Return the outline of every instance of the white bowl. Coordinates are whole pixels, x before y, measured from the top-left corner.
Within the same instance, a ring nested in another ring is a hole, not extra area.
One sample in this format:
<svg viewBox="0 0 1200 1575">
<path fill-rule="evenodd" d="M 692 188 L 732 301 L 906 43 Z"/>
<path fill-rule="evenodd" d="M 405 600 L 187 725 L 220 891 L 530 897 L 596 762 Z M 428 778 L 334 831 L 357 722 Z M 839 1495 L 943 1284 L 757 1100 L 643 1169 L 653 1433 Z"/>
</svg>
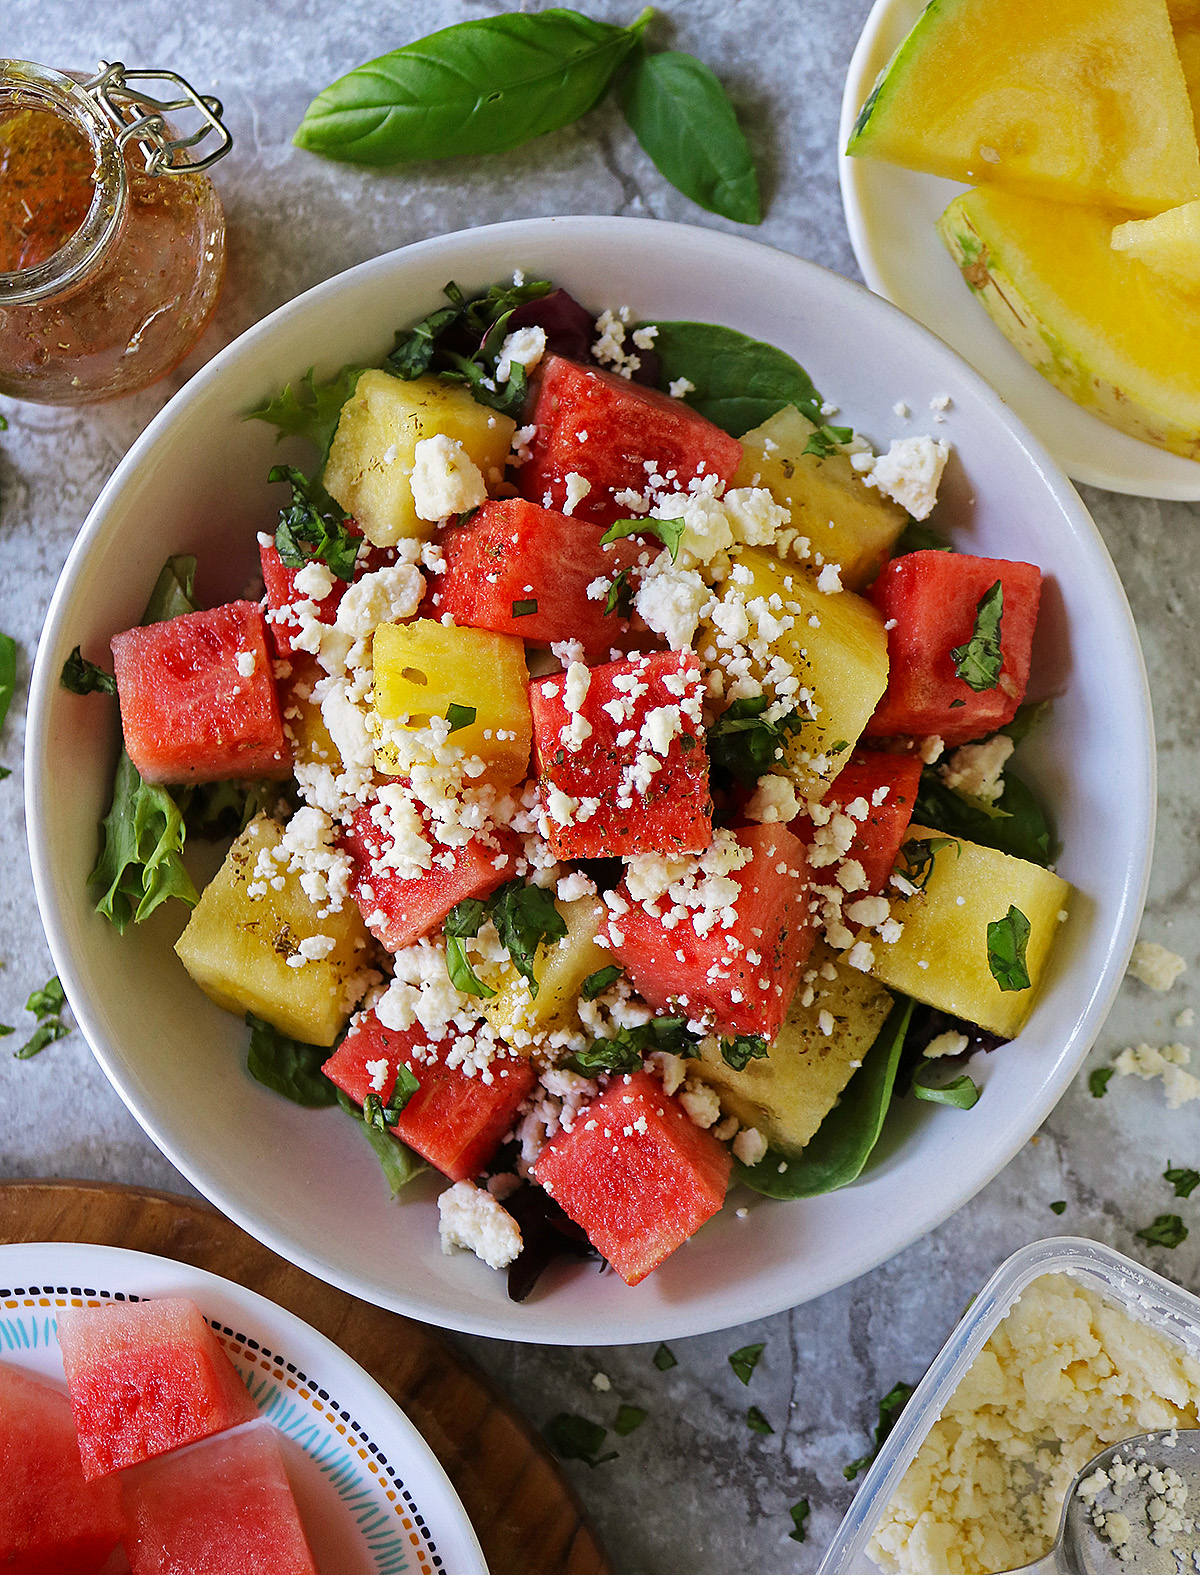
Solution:
<svg viewBox="0 0 1200 1575">
<path fill-rule="evenodd" d="M 846 157 L 844 151 L 858 113 L 878 75 L 915 24 L 927 0 L 876 0 L 854 53 L 845 83 L 839 131 L 839 173 L 845 214 L 854 254 L 868 286 L 932 329 L 982 374 L 1042 440 L 1070 476 L 1081 482 L 1114 492 L 1176 500 L 1200 500 L 1200 462 L 1175 455 L 1116 430 L 1073 402 L 1039 374 L 1006 339 L 968 289 L 933 227 L 938 216 L 966 186 L 871 159 Z"/>
<path fill-rule="evenodd" d="M 523 1341 L 599 1344 L 657 1340 L 725 1327 L 796 1304 L 857 1277 L 941 1221 L 986 1184 L 1043 1120 L 1078 1069 L 1119 983 L 1139 922 L 1151 851 L 1155 798 L 1151 710 L 1135 627 L 1109 556 L 1086 510 L 1050 458 L 983 381 L 932 335 L 859 286 L 790 256 L 715 231 L 613 217 L 521 221 L 430 240 L 364 264 L 308 292 L 243 335 L 193 378 L 137 441 L 99 497 L 68 560 L 47 617 L 32 681 L 26 769 L 29 837 L 36 889 L 56 965 L 80 1024 L 115 1087 L 156 1143 L 205 1195 L 272 1249 L 326 1280 L 373 1302 L 446 1327 Z M 66 693 L 57 678 L 71 647 L 105 659 L 110 635 L 136 622 L 164 557 L 179 551 L 198 555 L 201 597 L 211 601 L 240 592 L 257 569 L 254 531 L 272 523 L 279 502 L 264 481 L 269 465 L 287 454 L 268 426 L 239 417 L 313 363 L 324 377 L 346 361 L 373 362 L 391 347 L 393 329 L 433 309 L 448 278 L 474 290 L 517 268 L 556 280 L 594 308 L 628 304 L 636 316 L 702 319 L 730 325 L 792 352 L 853 425 L 877 443 L 924 425 L 893 414 L 898 399 L 920 412 L 943 393 L 953 399 L 944 424 L 929 428 L 956 446 L 939 515 L 968 551 L 1035 561 L 1049 576 L 1035 656 L 1036 687 L 1062 693 L 1051 725 L 1026 745 L 1025 768 L 1052 806 L 1064 848 L 1059 869 L 1079 889 L 1042 997 L 1022 1038 L 977 1067 L 985 1094 L 971 1114 L 922 1106 L 895 1121 L 877 1161 L 854 1187 L 791 1206 L 742 1195 L 748 1219 L 728 1208 L 636 1290 L 591 1265 L 555 1267 L 524 1306 L 508 1302 L 504 1279 L 467 1255 L 441 1256 L 432 1179 L 424 1178 L 401 1204 L 391 1202 L 363 1136 L 341 1112 L 300 1110 L 252 1081 L 245 1069 L 246 1029 L 192 986 L 170 948 L 187 914 L 176 903 L 122 938 L 92 911 L 86 889 L 118 743 L 111 704 Z"/>
</svg>

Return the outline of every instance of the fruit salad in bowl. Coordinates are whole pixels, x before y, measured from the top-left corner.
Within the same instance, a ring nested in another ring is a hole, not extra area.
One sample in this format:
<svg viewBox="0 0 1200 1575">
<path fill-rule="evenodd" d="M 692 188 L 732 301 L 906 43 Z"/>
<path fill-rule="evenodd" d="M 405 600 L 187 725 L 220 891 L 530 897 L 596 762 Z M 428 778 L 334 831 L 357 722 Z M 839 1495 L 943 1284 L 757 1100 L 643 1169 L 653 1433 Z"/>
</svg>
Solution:
<svg viewBox="0 0 1200 1575">
<path fill-rule="evenodd" d="M 811 1211 L 870 1189 L 872 1153 L 893 1110 L 883 1168 L 1002 1111 L 991 1068 L 1023 1054 L 1029 1017 L 1052 1019 L 1072 944 L 1072 815 L 1041 791 L 1060 709 L 1071 719 L 1071 674 L 1038 672 L 1038 646 L 1063 618 L 1031 538 L 952 540 L 965 497 L 951 391 L 930 396 L 925 423 L 896 415 L 912 385 L 894 386 L 891 429 L 862 431 L 852 399 L 779 345 L 727 323 L 629 304 L 522 248 L 505 257 L 509 272 L 448 284 L 370 357 L 351 342 L 321 378 L 295 363 L 238 408 L 242 431 L 287 435 L 292 462 L 260 467 L 268 507 L 225 523 L 222 549 L 243 567 L 232 598 L 204 594 L 205 550 L 181 531 L 143 609 L 106 629 L 112 672 L 89 627 L 62 667 L 67 689 L 115 696 L 124 739 L 89 893 L 116 949 L 169 933 L 175 956 L 158 952 L 190 1014 L 207 998 L 226 1014 L 221 1057 L 203 1056 L 227 1097 L 277 1112 L 306 1177 L 373 1148 L 385 1177 L 356 1177 L 344 1229 L 369 1209 L 374 1250 L 399 1242 L 426 1281 L 471 1255 L 507 1275 L 510 1329 L 531 1312 L 529 1338 L 544 1338 L 556 1300 L 611 1301 L 662 1281 L 668 1305 L 735 1187 L 732 1230 L 789 1200 Z M 112 700 L 70 698 L 76 714 L 112 710 Z M 207 881 L 194 874 L 201 842 L 211 851 Z"/>
</svg>

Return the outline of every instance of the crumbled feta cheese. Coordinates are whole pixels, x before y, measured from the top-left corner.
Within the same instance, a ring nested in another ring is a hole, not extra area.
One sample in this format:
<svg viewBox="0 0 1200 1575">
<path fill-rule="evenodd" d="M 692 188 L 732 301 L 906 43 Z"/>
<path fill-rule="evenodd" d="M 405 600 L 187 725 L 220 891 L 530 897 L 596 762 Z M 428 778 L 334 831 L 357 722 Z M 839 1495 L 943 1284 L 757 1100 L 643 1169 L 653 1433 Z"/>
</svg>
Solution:
<svg viewBox="0 0 1200 1575">
<path fill-rule="evenodd" d="M 755 1166 L 767 1155 L 769 1145 L 766 1138 L 755 1127 L 741 1129 L 732 1145 L 734 1154 L 741 1163 L 747 1166 Z"/>
<path fill-rule="evenodd" d="M 419 518 L 433 522 L 473 509 L 487 500 L 487 489 L 481 472 L 459 441 L 444 434 L 420 440 L 415 445 L 410 483 L 415 510 Z"/>
<path fill-rule="evenodd" d="M 240 676 L 247 677 L 252 676 L 256 669 L 256 654 L 251 651 L 239 651 L 236 656 L 236 667 Z"/>
<path fill-rule="evenodd" d="M 774 774 L 769 774 L 760 778 L 753 796 L 745 808 L 745 819 L 760 823 L 789 823 L 801 813 L 802 805 L 795 792 L 794 785 L 789 778 Z"/>
<path fill-rule="evenodd" d="M 677 1096 L 686 1112 L 695 1125 L 705 1129 L 712 1127 L 720 1119 L 720 1107 L 717 1093 L 708 1085 L 697 1081 L 689 1080 Z"/>
<path fill-rule="evenodd" d="M 378 1059 L 368 1060 L 365 1064 L 372 1090 L 377 1093 L 381 1093 L 386 1086 L 388 1074 L 390 1070 L 390 1064 L 386 1056 Z"/>
<path fill-rule="evenodd" d="M 668 386 L 669 395 L 673 398 L 683 399 L 687 394 L 695 391 L 696 385 L 684 376 L 670 382 Z"/>
<path fill-rule="evenodd" d="M 1002 772 L 1015 747 L 1013 740 L 1004 734 L 999 733 L 981 743 L 963 745 L 954 750 L 947 762 L 939 767 L 939 774 L 948 787 L 962 794 L 993 804 L 1001 797 L 1003 790 Z"/>
<path fill-rule="evenodd" d="M 326 564 L 312 558 L 297 571 L 293 582 L 295 591 L 301 596 L 320 603 L 331 594 L 335 583 L 335 577 Z"/>
<path fill-rule="evenodd" d="M 443 1252 L 449 1255 L 457 1249 L 469 1250 L 493 1269 L 506 1268 L 520 1253 L 523 1245 L 520 1229 L 515 1220 L 495 1197 L 468 1181 L 460 1181 L 438 1196 L 439 1230 Z"/>
<path fill-rule="evenodd" d="M 535 325 L 520 328 L 507 335 L 501 347 L 501 351 L 496 366 L 495 379 L 498 385 L 506 383 L 512 375 L 512 365 L 520 365 L 528 371 L 533 369 L 540 361 L 545 351 L 547 339 L 545 328 Z"/>
<path fill-rule="evenodd" d="M 698 573 L 672 564 L 669 552 L 663 552 L 652 563 L 643 578 L 635 597 L 635 608 L 650 629 L 666 638 L 672 650 L 681 650 L 690 647 L 703 609 L 710 599 L 709 589 Z"/>
<path fill-rule="evenodd" d="M 572 471 L 568 473 L 565 479 L 565 499 L 561 511 L 565 516 L 572 516 L 578 504 L 584 500 L 590 493 L 592 489 L 591 482 L 577 472 Z"/>
<path fill-rule="evenodd" d="M 1177 977 L 1186 970 L 1187 964 L 1183 958 L 1158 943 L 1150 941 L 1138 941 L 1134 948 L 1127 971 L 1130 975 L 1156 992 L 1165 992 L 1172 987 Z"/>
<path fill-rule="evenodd" d="M 834 594 L 840 592 L 843 588 L 840 572 L 840 566 L 832 563 L 826 563 L 822 568 L 817 580 L 818 591 L 825 594 Z"/>
<path fill-rule="evenodd" d="M 1200 1079 L 1183 1069 L 1190 1064 L 1191 1052 L 1188 1046 L 1176 1043 L 1157 1048 L 1144 1043 L 1121 1050 L 1113 1064 L 1117 1075 L 1121 1077 L 1135 1075 L 1144 1080 L 1161 1077 L 1168 1107 L 1174 1109 L 1200 1098 Z"/>
<path fill-rule="evenodd" d="M 953 1030 L 949 1030 L 933 1038 L 924 1049 L 924 1055 L 929 1058 L 937 1058 L 960 1055 L 967 1050 L 969 1043 L 967 1036 Z"/>
<path fill-rule="evenodd" d="M 937 491 L 950 452 L 948 443 L 925 436 L 915 436 L 892 440 L 887 454 L 875 457 L 867 467 L 859 467 L 858 460 L 866 456 L 856 455 L 852 462 L 862 471 L 864 481 L 898 503 L 917 520 L 926 520 L 936 503 Z"/>
</svg>

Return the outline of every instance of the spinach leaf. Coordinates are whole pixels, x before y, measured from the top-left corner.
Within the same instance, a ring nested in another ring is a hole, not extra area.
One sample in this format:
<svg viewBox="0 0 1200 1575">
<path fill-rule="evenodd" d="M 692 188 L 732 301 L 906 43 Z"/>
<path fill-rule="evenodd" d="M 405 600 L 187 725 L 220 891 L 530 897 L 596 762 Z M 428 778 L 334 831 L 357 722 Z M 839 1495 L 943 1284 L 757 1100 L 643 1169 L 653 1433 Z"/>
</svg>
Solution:
<svg viewBox="0 0 1200 1575">
<path fill-rule="evenodd" d="M 1026 962 L 1026 949 L 1031 930 L 1029 920 L 1020 909 L 1011 904 L 1003 919 L 989 922 L 987 926 L 987 958 L 990 971 L 1002 992 L 1013 992 L 1029 989 L 1031 981 Z"/>
<path fill-rule="evenodd" d="M 275 534 L 275 546 L 284 565 L 298 570 L 311 561 L 322 561 L 337 577 L 347 583 L 353 580 L 357 557 L 364 540 L 353 535 L 346 529 L 348 517 L 334 505 L 319 485 L 312 483 L 294 466 L 273 466 L 268 474 L 268 483 L 285 482 L 290 484 L 292 495 L 291 506 L 281 512 L 279 524 Z"/>
<path fill-rule="evenodd" d="M 122 749 L 115 774 L 112 805 L 101 827 L 102 848 L 88 883 L 97 908 L 123 934 L 131 922 L 144 922 L 164 901 L 176 896 L 193 908 L 200 898 L 180 856 L 186 835 L 183 819 L 175 800 L 163 786 L 144 782 L 127 753 Z"/>
<path fill-rule="evenodd" d="M 646 517 L 617 520 L 610 526 L 601 538 L 600 545 L 604 546 L 632 535 L 644 534 L 656 536 L 669 550 L 672 562 L 676 562 L 686 527 L 683 519 L 662 520 Z M 606 612 L 610 610 L 606 603 Z"/>
<path fill-rule="evenodd" d="M 966 643 L 950 650 L 957 674 L 975 693 L 997 688 L 1003 661 L 1001 642 L 1001 629 L 1003 609 L 1003 584 L 998 579 L 978 601 L 972 636 Z"/>
<path fill-rule="evenodd" d="M 667 321 L 654 324 L 658 331 L 653 345 L 660 358 L 659 387 L 684 377 L 694 386 L 685 401 L 733 437 L 740 437 L 788 404 L 794 404 L 816 426 L 822 425 L 822 399 L 805 370 L 782 350 L 723 326 L 689 321 Z"/>
<path fill-rule="evenodd" d="M 277 440 L 288 435 L 296 435 L 311 442 L 320 453 L 323 464 L 333 439 L 342 408 L 353 393 L 362 367 L 347 364 L 329 380 L 316 385 L 314 381 L 314 370 L 311 366 L 296 386 L 286 385 L 281 393 L 258 409 L 247 413 L 244 419 L 259 419 L 277 427 Z"/>
<path fill-rule="evenodd" d="M 517 12 L 479 18 L 445 28 L 357 68 L 325 88 L 310 105 L 293 139 L 297 146 L 348 162 L 383 166 L 403 161 L 504 152 L 573 122 L 596 104 L 636 45 L 653 12 L 648 9 L 627 29 L 594 21 L 574 11 L 556 8 L 534 13 Z"/>
<path fill-rule="evenodd" d="M 758 225 L 762 217 L 757 175 L 750 149 L 725 90 L 713 72 L 693 56 L 673 50 L 649 54 L 640 48 L 622 86 L 622 109 L 641 146 L 665 178 L 700 207 L 740 223 Z"/>
<path fill-rule="evenodd" d="M 331 1052 L 326 1048 L 295 1041 L 261 1019 L 248 1012 L 245 1020 L 251 1031 L 247 1062 L 248 1070 L 257 1081 L 302 1107 L 317 1108 L 332 1105 L 336 1100 L 336 1088 L 320 1069 Z"/>
<path fill-rule="evenodd" d="M 790 737 L 802 727 L 803 720 L 798 711 L 792 711 L 774 721 L 769 721 L 764 714 L 771 704 L 767 695 L 734 700 L 716 720 L 707 735 L 707 747 L 710 761 L 717 771 L 727 773 L 744 787 L 753 787 L 761 776 L 773 770 L 782 756 Z"/>
<path fill-rule="evenodd" d="M 15 640 L 6 634 L 0 634 L 0 728 L 4 725 L 9 708 L 15 692 L 16 674 L 16 658 L 17 650 Z"/>
<path fill-rule="evenodd" d="M 879 1138 L 891 1100 L 897 1070 L 914 1003 L 905 997 L 899 995 L 857 1074 L 850 1081 L 838 1104 L 828 1113 L 817 1132 L 799 1155 L 788 1157 L 773 1149 L 753 1167 L 734 1161 L 736 1177 L 758 1192 L 780 1199 L 794 1199 L 814 1196 L 844 1187 L 859 1176 Z"/>
<path fill-rule="evenodd" d="M 877 1457 L 884 1442 L 894 1427 L 904 1407 L 914 1392 L 914 1386 L 899 1381 L 880 1401 L 878 1410 L 879 1418 L 874 1435 L 874 1448 L 870 1453 L 852 1462 L 842 1470 L 846 1480 L 852 1480 L 862 1471 L 868 1468 Z"/>
<path fill-rule="evenodd" d="M 112 696 L 118 694 L 115 677 L 96 664 L 82 657 L 81 648 L 77 645 L 65 661 L 60 676 L 60 686 L 77 695 L 83 696 L 93 693 L 102 693 Z M 8 708 L 3 692 L 3 683 L 0 681 L 0 725 L 3 721 L 3 711 Z"/>
<path fill-rule="evenodd" d="M 926 767 L 922 772 L 913 817 L 918 824 L 1002 851 L 1045 867 L 1050 863 L 1056 845 L 1043 809 L 1032 791 L 1023 780 L 1010 770 L 1004 771 L 1002 796 L 994 805 L 983 805 L 954 791 L 943 782 L 936 767 Z"/>
<path fill-rule="evenodd" d="M 1015 745 L 1020 744 L 1032 731 L 1046 720 L 1051 710 L 1053 702 L 1049 699 L 1035 702 L 1026 702 L 1020 706 L 1013 720 L 999 731 L 1012 739 Z"/>
<path fill-rule="evenodd" d="M 397 1196 L 405 1185 L 427 1169 L 427 1164 L 389 1130 L 382 1131 L 366 1122 L 358 1106 L 340 1089 L 336 1089 L 337 1104 L 360 1124 L 367 1139 L 379 1160 L 393 1197 Z"/>
<path fill-rule="evenodd" d="M 169 556 L 161 570 L 144 611 L 141 623 L 143 627 L 197 611 L 198 607 L 194 591 L 196 560 L 193 554 Z"/>
</svg>

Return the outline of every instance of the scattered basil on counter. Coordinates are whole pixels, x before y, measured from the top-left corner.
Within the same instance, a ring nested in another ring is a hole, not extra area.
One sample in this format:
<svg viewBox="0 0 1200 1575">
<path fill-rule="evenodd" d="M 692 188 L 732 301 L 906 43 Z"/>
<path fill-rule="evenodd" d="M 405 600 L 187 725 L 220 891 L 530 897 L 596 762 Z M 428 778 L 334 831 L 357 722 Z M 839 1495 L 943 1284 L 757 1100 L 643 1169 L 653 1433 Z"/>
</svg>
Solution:
<svg viewBox="0 0 1200 1575">
<path fill-rule="evenodd" d="M 735 1071 L 743 1071 L 751 1059 L 767 1058 L 770 1053 L 770 1044 L 760 1036 L 750 1035 L 740 1035 L 730 1039 L 722 1039 L 720 1046 L 723 1060 Z"/>
<path fill-rule="evenodd" d="M 1094 1098 L 1101 1098 L 1106 1094 L 1108 1085 L 1115 1073 L 1115 1068 L 1110 1066 L 1094 1069 L 1089 1076 L 1088 1081 L 1089 1090 Z"/>
<path fill-rule="evenodd" d="M 49 1044 L 65 1037 L 71 1032 L 70 1025 L 63 1021 L 60 1014 L 66 1005 L 66 998 L 60 981 L 56 975 L 50 978 L 44 986 L 31 992 L 24 1008 L 38 1019 L 38 1026 L 31 1037 L 14 1054 L 17 1059 L 27 1060 L 37 1055 Z M 6 1027 L 2 1030 L 5 1037 L 16 1030 Z"/>
<path fill-rule="evenodd" d="M 360 1109 L 339 1087 L 335 1090 L 337 1101 L 341 1108 L 358 1122 L 379 1161 L 393 1197 L 397 1196 L 409 1182 L 429 1168 L 424 1161 L 403 1143 L 389 1130 L 382 1131 L 366 1122 Z"/>
<path fill-rule="evenodd" d="M 1046 868 L 1055 854 L 1056 844 L 1044 810 L 1029 786 L 1011 770 L 1004 771 L 1002 795 L 993 805 L 961 794 L 944 783 L 936 767 L 926 767 L 922 772 L 914 809 L 914 819 L 921 825 L 991 847 Z"/>
<path fill-rule="evenodd" d="M 789 1539 L 802 1544 L 806 1539 L 805 1525 L 810 1515 L 810 1507 L 808 1499 L 803 1498 L 790 1508 L 789 1513 L 793 1523 L 793 1530 L 788 1533 Z"/>
<path fill-rule="evenodd" d="M 77 645 L 65 661 L 60 676 L 60 684 L 66 690 L 80 696 L 97 693 L 114 696 L 118 693 L 115 677 L 96 664 L 82 657 L 81 648 Z M 3 679 L 0 677 L 0 725 L 3 720 L 3 713 L 6 708 Z M 0 666 L 3 658 L 3 646 L 0 644 Z M 7 637 L 0 636 L 0 641 Z"/>
<path fill-rule="evenodd" d="M 998 579 L 978 601 L 972 636 L 966 643 L 950 650 L 958 677 L 977 693 L 997 688 L 1002 665 L 1001 628 L 1003 609 L 1003 583 Z"/>
<path fill-rule="evenodd" d="M 717 718 L 707 734 L 707 747 L 711 763 L 719 772 L 724 771 L 744 787 L 753 788 L 761 776 L 771 771 L 782 754 L 791 736 L 801 728 L 803 721 L 798 711 L 793 711 L 772 722 L 765 715 L 771 703 L 766 694 L 734 700 Z"/>
<path fill-rule="evenodd" d="M 293 466 L 273 466 L 266 477 L 270 483 L 287 482 L 292 490 L 292 504 L 281 512 L 274 544 L 284 565 L 297 570 L 314 560 L 324 563 L 336 577 L 348 583 L 353 580 L 358 554 L 364 539 L 353 535 L 346 528 L 348 518 L 318 484 L 311 482 Z"/>
<path fill-rule="evenodd" d="M 860 1457 L 843 1468 L 843 1475 L 848 1480 L 853 1480 L 862 1471 L 867 1470 L 877 1457 L 883 1444 L 895 1425 L 904 1407 L 914 1392 L 914 1386 L 899 1381 L 880 1401 L 878 1410 L 879 1420 L 874 1432 L 874 1447 L 870 1454 Z"/>
<path fill-rule="evenodd" d="M 773 1148 L 753 1167 L 734 1159 L 735 1177 L 764 1195 L 786 1200 L 814 1196 L 846 1186 L 860 1175 L 880 1136 L 891 1100 L 901 1055 L 914 1003 L 906 997 L 899 996 L 859 1069 L 847 1085 L 837 1105 L 826 1116 L 815 1134 L 800 1154 L 788 1158 Z"/>
<path fill-rule="evenodd" d="M 729 1365 L 742 1384 L 747 1386 L 765 1348 L 765 1341 L 745 1346 L 731 1354 L 728 1358 Z"/>
<path fill-rule="evenodd" d="M 15 693 L 17 648 L 15 640 L 7 634 L 0 634 L 0 728 L 4 725 L 11 702 Z"/>
<path fill-rule="evenodd" d="M 1059 1216 L 1063 1214 L 1068 1206 L 1065 1200 L 1059 1201 L 1051 1202 L 1049 1206 L 1052 1212 Z"/>
<path fill-rule="evenodd" d="M 251 1031 L 247 1060 L 248 1070 L 256 1080 L 296 1104 L 309 1108 L 330 1106 L 336 1102 L 336 1088 L 320 1069 L 331 1053 L 329 1049 L 294 1040 L 250 1012 L 244 1020 Z"/>
<path fill-rule="evenodd" d="M 622 1403 L 619 1408 L 613 1426 L 613 1431 L 620 1437 L 627 1437 L 642 1425 L 648 1413 L 644 1408 Z"/>
<path fill-rule="evenodd" d="M 623 970 L 620 965 L 613 964 L 602 968 L 586 977 L 582 984 L 580 993 L 583 999 L 590 1001 L 595 999 L 609 989 L 622 976 Z"/>
<path fill-rule="evenodd" d="M 749 1406 L 746 1419 L 748 1428 L 753 1432 L 763 1435 L 773 1435 L 775 1430 L 757 1406 Z"/>
<path fill-rule="evenodd" d="M 762 212 L 757 174 L 751 152 L 726 92 L 712 70 L 692 55 L 676 51 L 649 53 L 639 47 L 623 83 L 621 101 L 625 117 L 641 145 L 665 179 L 702 208 L 741 224 L 761 224 Z"/>
<path fill-rule="evenodd" d="M 322 465 L 330 447 L 343 405 L 353 392 L 363 368 L 356 365 L 345 365 L 330 379 L 319 384 L 314 382 L 314 370 L 311 366 L 295 387 L 288 383 L 279 394 L 258 409 L 248 412 L 244 418 L 261 420 L 277 428 L 277 439 L 294 435 L 311 442 L 321 455 Z"/>
<path fill-rule="evenodd" d="M 1136 1236 L 1151 1245 L 1172 1249 L 1177 1247 L 1190 1235 L 1179 1214 L 1163 1214 L 1156 1217 L 1151 1225 L 1136 1232 Z"/>
<path fill-rule="evenodd" d="M 914 1077 L 911 1086 L 914 1096 L 920 1100 L 966 1110 L 972 1109 L 981 1097 L 979 1088 L 970 1076 L 964 1073 L 944 1085 L 929 1084 L 920 1073 Z"/>
<path fill-rule="evenodd" d="M 574 1414 L 559 1413 L 546 1424 L 544 1433 L 548 1441 L 562 1459 L 579 1459 L 592 1468 L 618 1457 L 615 1450 L 600 1455 L 608 1431 L 601 1425 Z"/>
<path fill-rule="evenodd" d="M 659 1344 L 652 1357 L 653 1365 L 660 1371 L 666 1371 L 678 1365 L 678 1360 L 668 1345 L 664 1342 Z"/>
<path fill-rule="evenodd" d="M 49 1044 L 65 1037 L 71 1032 L 70 1026 L 56 1017 L 38 1025 L 31 1037 L 21 1048 L 14 1052 L 15 1058 L 24 1060 L 30 1059 L 39 1053 Z"/>
<path fill-rule="evenodd" d="M 464 705 L 452 701 L 448 706 L 446 719 L 450 724 L 450 735 L 475 723 L 477 716 L 477 707 Z"/>
<path fill-rule="evenodd" d="M 823 401 L 803 367 L 783 351 L 721 325 L 679 320 L 639 325 L 657 328 L 654 346 L 660 361 L 659 386 L 666 390 L 671 382 L 686 378 L 693 386 L 685 402 L 736 439 L 788 405 L 794 404 L 816 426 L 821 426 Z"/>
<path fill-rule="evenodd" d="M 989 922 L 987 926 L 987 956 L 989 969 L 1002 992 L 1012 992 L 1028 989 L 1031 982 L 1026 963 L 1026 950 L 1031 930 L 1030 922 L 1023 912 L 1012 904 L 1003 919 Z"/>
<path fill-rule="evenodd" d="M 1168 1161 L 1168 1166 L 1162 1177 L 1173 1186 L 1176 1197 L 1188 1199 L 1191 1194 L 1200 1184 L 1200 1172 L 1194 1169 L 1172 1167 Z"/>
<path fill-rule="evenodd" d="M 50 978 L 44 986 L 32 992 L 26 1002 L 26 1011 L 33 1013 L 39 1020 L 47 1016 L 59 1014 L 66 1003 L 65 992 L 56 974 Z"/>
<path fill-rule="evenodd" d="M 618 520 L 609 527 L 601 538 L 600 544 L 604 546 L 630 536 L 644 534 L 656 536 L 670 552 L 672 562 L 677 561 L 679 549 L 686 527 L 684 519 L 657 519 L 642 515 L 642 517 Z"/>
</svg>

